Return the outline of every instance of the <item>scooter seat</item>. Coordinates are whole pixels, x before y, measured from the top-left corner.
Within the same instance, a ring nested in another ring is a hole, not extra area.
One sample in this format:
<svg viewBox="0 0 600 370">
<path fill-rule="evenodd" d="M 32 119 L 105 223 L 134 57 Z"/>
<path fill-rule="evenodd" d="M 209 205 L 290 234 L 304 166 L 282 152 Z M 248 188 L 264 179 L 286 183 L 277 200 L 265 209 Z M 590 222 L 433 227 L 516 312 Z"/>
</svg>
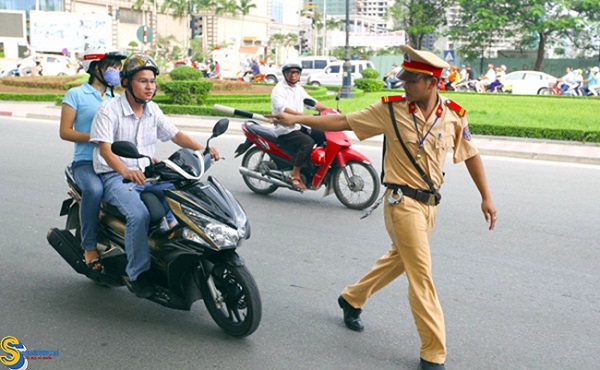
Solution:
<svg viewBox="0 0 600 370">
<path fill-rule="evenodd" d="M 156 195 L 150 192 L 143 192 L 139 195 L 142 201 L 146 206 L 150 214 L 150 225 L 153 225 L 161 221 L 165 215 L 165 211 L 162 203 Z M 118 208 L 108 203 L 104 202 L 103 207 L 104 211 L 113 216 L 125 222 L 126 218 L 118 209 Z"/>
<path fill-rule="evenodd" d="M 256 123 L 250 123 L 246 125 L 246 126 L 249 132 L 253 134 L 274 142 L 277 140 L 277 136 L 275 135 L 274 130 L 272 126 L 266 126 L 260 125 Z"/>
</svg>

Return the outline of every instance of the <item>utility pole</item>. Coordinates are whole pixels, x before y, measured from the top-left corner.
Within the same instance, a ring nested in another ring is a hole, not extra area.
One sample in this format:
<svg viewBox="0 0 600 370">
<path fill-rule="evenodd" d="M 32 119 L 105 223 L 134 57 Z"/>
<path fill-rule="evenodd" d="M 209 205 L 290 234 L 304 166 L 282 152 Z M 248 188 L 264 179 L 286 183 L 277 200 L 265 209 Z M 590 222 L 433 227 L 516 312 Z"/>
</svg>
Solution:
<svg viewBox="0 0 600 370">
<path fill-rule="evenodd" d="M 352 67 L 350 61 L 349 38 L 349 0 L 346 0 L 345 31 L 345 50 L 343 68 L 343 81 L 342 87 L 339 94 L 340 98 L 353 99 L 353 92 L 351 88 L 352 81 L 351 78 L 351 73 Z"/>
<path fill-rule="evenodd" d="M 327 4 L 326 6 L 327 0 L 323 0 L 323 19 L 324 25 L 323 44 L 323 55 L 327 56 L 328 55 L 326 46 L 327 40 Z"/>
</svg>

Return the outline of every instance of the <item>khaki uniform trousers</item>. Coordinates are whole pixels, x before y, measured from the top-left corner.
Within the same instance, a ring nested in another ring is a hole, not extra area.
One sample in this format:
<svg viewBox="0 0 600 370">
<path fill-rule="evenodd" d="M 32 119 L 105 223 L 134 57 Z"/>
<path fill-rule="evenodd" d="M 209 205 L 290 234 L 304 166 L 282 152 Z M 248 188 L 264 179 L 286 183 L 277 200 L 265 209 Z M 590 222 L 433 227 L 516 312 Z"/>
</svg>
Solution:
<svg viewBox="0 0 600 370">
<path fill-rule="evenodd" d="M 392 240 L 391 249 L 375 263 L 370 272 L 353 285 L 347 286 L 341 294 L 355 308 L 361 308 L 370 296 L 394 280 L 404 272 L 408 280 L 408 298 L 419 335 L 421 339 L 421 358 L 434 363 L 444 363 L 446 355 L 446 345 L 445 326 L 443 314 L 433 283 L 431 271 L 431 258 L 429 244 L 429 239 L 433 230 L 437 211 L 437 207 L 425 205 L 413 199 L 404 196 L 401 203 L 391 206 L 385 204 L 384 215 L 386 228 Z M 389 188 L 384 199 L 389 195 Z"/>
</svg>

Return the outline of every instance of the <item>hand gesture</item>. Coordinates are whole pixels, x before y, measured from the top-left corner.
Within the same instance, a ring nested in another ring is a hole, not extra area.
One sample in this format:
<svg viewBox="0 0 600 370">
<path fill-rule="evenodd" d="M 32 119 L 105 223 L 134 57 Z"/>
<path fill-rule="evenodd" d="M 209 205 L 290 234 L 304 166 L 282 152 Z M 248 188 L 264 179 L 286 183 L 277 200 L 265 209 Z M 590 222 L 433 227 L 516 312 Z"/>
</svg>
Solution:
<svg viewBox="0 0 600 370">
<path fill-rule="evenodd" d="M 286 113 L 278 113 L 276 114 L 271 114 L 265 115 L 266 118 L 270 118 L 271 119 L 271 123 L 276 124 L 278 124 L 286 126 L 292 126 L 296 123 L 297 117 L 294 115 Z"/>
</svg>

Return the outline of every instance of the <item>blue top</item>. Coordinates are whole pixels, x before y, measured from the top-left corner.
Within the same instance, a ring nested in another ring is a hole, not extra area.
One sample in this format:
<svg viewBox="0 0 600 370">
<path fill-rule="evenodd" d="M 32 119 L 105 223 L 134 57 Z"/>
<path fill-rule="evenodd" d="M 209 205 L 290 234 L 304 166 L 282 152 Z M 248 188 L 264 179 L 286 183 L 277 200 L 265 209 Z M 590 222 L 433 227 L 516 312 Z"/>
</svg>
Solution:
<svg viewBox="0 0 600 370">
<path fill-rule="evenodd" d="M 590 73 L 588 77 L 589 83 L 588 81 L 588 86 L 590 86 L 600 84 L 600 73 L 596 73 L 595 77 L 594 75 Z"/>
<path fill-rule="evenodd" d="M 258 64 L 256 63 L 255 63 L 251 66 L 251 70 L 254 75 L 256 75 L 260 74 L 260 68 Z"/>
<path fill-rule="evenodd" d="M 66 93 L 62 103 L 68 105 L 76 110 L 76 114 L 73 127 L 77 131 L 85 133 L 90 133 L 92 121 L 97 110 L 103 101 L 110 98 L 110 94 L 104 94 L 104 96 L 87 82 L 86 82 L 79 87 L 73 88 Z M 75 145 L 73 161 L 89 160 L 93 160 L 93 151 L 95 144 L 88 142 L 76 142 Z"/>
</svg>

